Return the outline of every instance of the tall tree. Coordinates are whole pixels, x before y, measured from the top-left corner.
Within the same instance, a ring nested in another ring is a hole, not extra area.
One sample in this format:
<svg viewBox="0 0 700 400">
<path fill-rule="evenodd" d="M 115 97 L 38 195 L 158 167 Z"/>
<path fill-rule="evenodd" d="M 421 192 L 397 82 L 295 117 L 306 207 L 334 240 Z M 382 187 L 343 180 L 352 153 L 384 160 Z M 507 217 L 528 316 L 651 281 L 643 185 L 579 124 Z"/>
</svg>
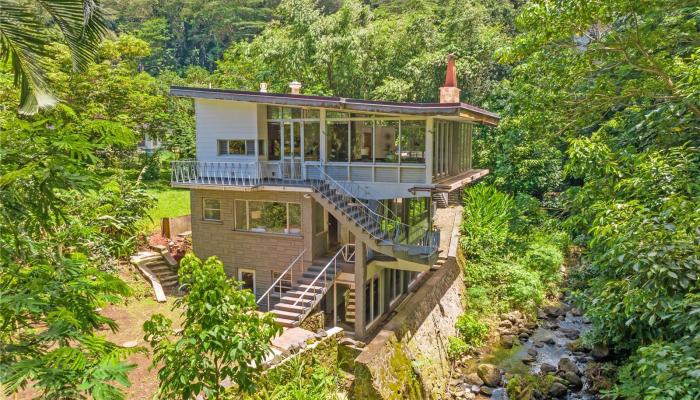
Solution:
<svg viewBox="0 0 700 400">
<path fill-rule="evenodd" d="M 56 100 L 48 86 L 45 70 L 47 66 L 49 52 L 47 48 L 50 41 L 50 37 L 42 18 L 47 15 L 57 26 L 70 50 L 72 64 L 74 71 L 82 71 L 89 65 L 97 50 L 97 45 L 106 32 L 105 22 L 102 9 L 97 0 L 49 0 L 28 2 L 13 0 L 6 0 L 0 8 L 0 58 L 5 62 L 11 61 L 15 85 L 20 87 L 20 112 L 26 114 L 36 113 L 40 108 L 54 105 Z"/>
</svg>

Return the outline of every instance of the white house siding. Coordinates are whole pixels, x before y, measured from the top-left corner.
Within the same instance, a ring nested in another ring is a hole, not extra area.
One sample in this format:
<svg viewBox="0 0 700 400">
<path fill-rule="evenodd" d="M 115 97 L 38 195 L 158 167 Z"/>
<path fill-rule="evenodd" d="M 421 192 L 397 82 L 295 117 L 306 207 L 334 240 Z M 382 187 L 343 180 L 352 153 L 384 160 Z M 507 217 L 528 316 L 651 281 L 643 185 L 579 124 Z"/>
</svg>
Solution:
<svg viewBox="0 0 700 400">
<path fill-rule="evenodd" d="M 249 103 L 210 99 L 195 99 L 197 161 L 215 161 L 256 160 L 257 156 L 217 156 L 217 139 L 258 139 L 258 112 L 256 103 Z"/>
</svg>

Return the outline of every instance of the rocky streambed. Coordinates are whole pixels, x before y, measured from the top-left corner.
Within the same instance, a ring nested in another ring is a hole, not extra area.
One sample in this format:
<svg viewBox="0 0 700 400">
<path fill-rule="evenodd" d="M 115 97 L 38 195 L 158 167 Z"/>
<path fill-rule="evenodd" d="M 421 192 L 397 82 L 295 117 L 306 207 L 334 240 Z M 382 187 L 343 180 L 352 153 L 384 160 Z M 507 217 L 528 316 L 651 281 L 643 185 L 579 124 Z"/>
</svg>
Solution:
<svg viewBox="0 0 700 400">
<path fill-rule="evenodd" d="M 547 306 L 540 310 L 536 321 L 529 320 L 521 313 L 517 311 L 501 315 L 498 331 L 500 343 L 478 358 L 467 358 L 457 364 L 450 382 L 450 393 L 454 399 L 508 399 L 506 385 L 510 390 L 513 399 L 595 399 L 599 386 L 592 377 L 596 362 L 605 359 L 608 355 L 607 348 L 601 347 L 587 348 L 581 344 L 580 336 L 588 329 L 588 323 L 578 310 L 564 301 L 558 304 Z"/>
</svg>

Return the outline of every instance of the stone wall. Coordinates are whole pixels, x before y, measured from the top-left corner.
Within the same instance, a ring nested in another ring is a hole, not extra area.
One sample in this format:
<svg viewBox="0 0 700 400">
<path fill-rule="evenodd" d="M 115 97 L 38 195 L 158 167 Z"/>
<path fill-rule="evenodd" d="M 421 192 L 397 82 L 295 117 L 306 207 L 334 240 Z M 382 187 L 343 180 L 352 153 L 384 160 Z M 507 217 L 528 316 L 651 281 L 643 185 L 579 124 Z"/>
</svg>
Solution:
<svg viewBox="0 0 700 400">
<path fill-rule="evenodd" d="M 449 257 L 440 269 L 431 273 L 417 291 L 400 306 L 396 314 L 368 345 L 356 360 L 356 398 L 410 399 L 441 399 L 447 397 L 447 386 L 450 368 L 446 353 L 448 338 L 456 335 L 455 322 L 464 311 L 462 298 L 465 288 L 460 269 L 454 257 Z"/>
</svg>

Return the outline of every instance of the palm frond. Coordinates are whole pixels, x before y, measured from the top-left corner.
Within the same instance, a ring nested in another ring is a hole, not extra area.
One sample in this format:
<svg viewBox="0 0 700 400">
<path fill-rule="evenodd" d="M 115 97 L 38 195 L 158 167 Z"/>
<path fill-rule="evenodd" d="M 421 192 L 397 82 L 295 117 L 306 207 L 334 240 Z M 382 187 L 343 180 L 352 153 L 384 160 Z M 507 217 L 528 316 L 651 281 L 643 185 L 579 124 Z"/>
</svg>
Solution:
<svg viewBox="0 0 700 400">
<path fill-rule="evenodd" d="M 61 30 L 71 53 L 74 71 L 83 71 L 94 58 L 97 51 L 97 45 L 107 32 L 104 10 L 96 0 L 39 0 L 38 2 L 53 18 Z"/>
<path fill-rule="evenodd" d="M 20 87 L 20 113 L 27 114 L 33 114 L 40 108 L 54 105 L 57 101 L 48 88 L 44 71 L 46 66 L 47 44 L 44 27 L 31 12 L 24 7 L 16 3 L 3 1 L 0 11 L 0 59 L 4 62 L 11 61 L 14 74 L 14 84 Z"/>
</svg>

